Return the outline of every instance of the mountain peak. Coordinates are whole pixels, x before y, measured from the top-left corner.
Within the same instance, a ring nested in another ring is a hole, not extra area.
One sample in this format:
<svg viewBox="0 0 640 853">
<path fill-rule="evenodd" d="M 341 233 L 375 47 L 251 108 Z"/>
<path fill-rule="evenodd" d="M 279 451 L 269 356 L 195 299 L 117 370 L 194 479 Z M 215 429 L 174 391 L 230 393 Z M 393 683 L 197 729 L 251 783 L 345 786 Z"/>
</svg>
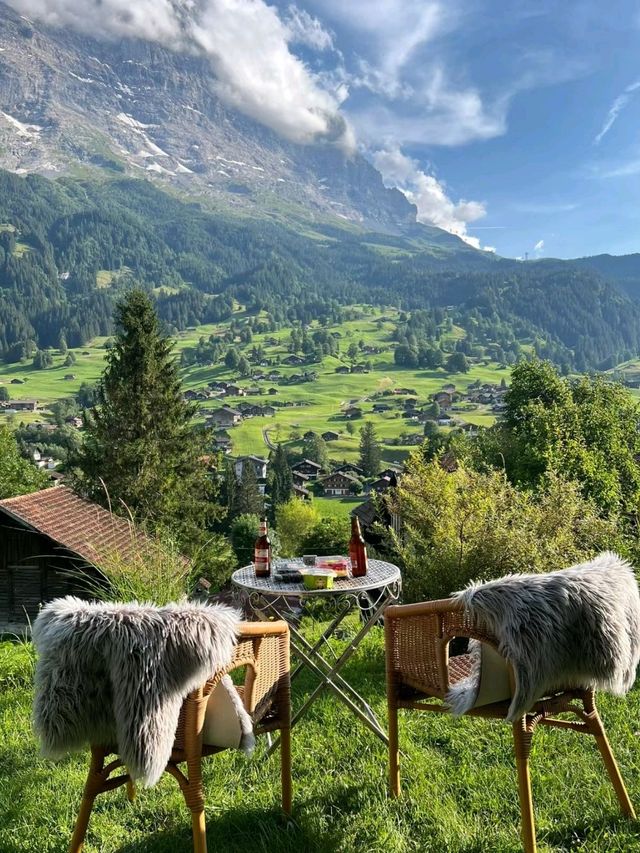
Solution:
<svg viewBox="0 0 640 853">
<path fill-rule="evenodd" d="M 213 72 L 206 58 L 173 52 L 155 43 L 131 39 L 100 40 L 65 29 L 57 29 L 30 21 L 0 2 L 0 95 L 4 109 L 0 113 L 0 167 L 20 173 L 38 173 L 50 177 L 100 172 L 145 177 L 212 205 L 248 213 L 318 218 L 334 218 L 370 229 L 394 233 L 416 222 L 416 209 L 399 190 L 386 188 L 378 171 L 359 153 L 349 154 L 329 141 L 302 146 L 283 139 L 271 130 L 224 104 L 215 93 Z"/>
</svg>

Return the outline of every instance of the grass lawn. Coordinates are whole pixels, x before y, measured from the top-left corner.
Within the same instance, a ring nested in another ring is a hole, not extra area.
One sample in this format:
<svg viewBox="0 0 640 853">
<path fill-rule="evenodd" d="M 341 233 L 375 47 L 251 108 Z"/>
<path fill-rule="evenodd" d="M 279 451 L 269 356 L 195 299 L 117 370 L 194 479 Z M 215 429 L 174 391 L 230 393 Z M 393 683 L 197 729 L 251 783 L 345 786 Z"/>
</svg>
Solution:
<svg viewBox="0 0 640 853">
<path fill-rule="evenodd" d="M 288 822 L 278 809 L 279 784 L 277 755 L 265 762 L 262 742 L 251 760 L 229 751 L 204 762 L 209 850 L 239 853 L 353 853 L 503 853 L 520 851 L 519 813 L 509 724 L 413 713 L 401 720 L 403 798 L 393 802 L 386 794 L 386 752 L 384 746 L 330 695 L 317 702 L 293 733 L 294 815 Z M 4 853 L 58 853 L 66 850 L 79 804 L 88 758 L 81 754 L 56 763 L 40 759 L 30 726 L 31 670 L 28 652 L 23 647 L 0 643 L 0 850 Z M 621 817 L 592 739 L 566 731 L 536 731 L 532 756 L 533 788 L 540 851 L 597 851 L 611 853 L 640 850 L 640 826 Z M 140 791 L 134 804 L 128 804 L 123 789 L 99 797 L 89 827 L 85 853 L 191 853 L 190 820 L 175 781 L 166 775 L 154 789 Z M 633 801 L 640 806 L 640 756 L 636 729 L 640 706 L 640 692 L 636 688 L 626 700 L 601 697 L 601 712 Z M 343 673 L 385 721 L 383 644 L 381 630 L 376 628 Z M 315 682 L 305 675 L 294 684 L 294 703 L 299 704 Z"/>
<path fill-rule="evenodd" d="M 367 500 L 367 496 L 337 498 L 321 497 L 313 497 L 313 504 L 319 511 L 322 516 L 349 517 L 353 509 L 365 500 Z"/>
</svg>

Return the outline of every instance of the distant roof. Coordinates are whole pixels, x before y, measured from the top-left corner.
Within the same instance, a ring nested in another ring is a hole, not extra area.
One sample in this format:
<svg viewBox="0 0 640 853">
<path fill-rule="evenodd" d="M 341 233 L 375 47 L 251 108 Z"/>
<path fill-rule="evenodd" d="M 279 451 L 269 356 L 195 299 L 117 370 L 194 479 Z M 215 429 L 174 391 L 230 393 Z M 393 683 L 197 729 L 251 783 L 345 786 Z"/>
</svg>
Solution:
<svg viewBox="0 0 640 853">
<path fill-rule="evenodd" d="M 142 538 L 150 544 L 151 540 L 144 536 L 130 521 L 119 517 L 98 505 L 80 497 L 65 485 L 59 485 L 44 490 L 0 501 L 0 510 L 33 530 L 45 535 L 64 548 L 75 553 L 91 563 L 99 565 L 101 559 L 115 553 L 121 556 L 126 555 Z"/>
<path fill-rule="evenodd" d="M 310 465 L 319 469 L 321 468 L 321 465 L 313 461 L 306 458 L 299 462 L 294 465 L 293 468 L 297 468 L 299 466 L 303 464 Z"/>
</svg>

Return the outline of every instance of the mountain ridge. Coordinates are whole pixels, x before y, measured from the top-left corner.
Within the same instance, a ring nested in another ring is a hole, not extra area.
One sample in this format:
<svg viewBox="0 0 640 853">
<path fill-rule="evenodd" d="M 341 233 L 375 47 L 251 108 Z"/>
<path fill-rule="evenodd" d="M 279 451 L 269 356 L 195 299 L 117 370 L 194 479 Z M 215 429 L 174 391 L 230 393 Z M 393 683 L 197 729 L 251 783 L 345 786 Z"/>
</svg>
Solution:
<svg viewBox="0 0 640 853">
<path fill-rule="evenodd" d="M 283 203 L 305 211 L 308 217 L 325 216 L 394 234 L 416 223 L 416 209 L 399 190 L 385 187 L 378 171 L 359 153 L 347 157 L 340 147 L 329 143 L 299 145 L 286 141 L 266 127 L 226 106 L 213 91 L 214 76 L 207 61 L 202 57 L 172 52 L 154 43 L 135 40 L 100 40 L 65 29 L 61 30 L 29 21 L 0 1 L 0 166 L 22 174 L 35 172 L 50 177 L 65 174 L 123 173 L 142 175 L 218 206 L 244 211 L 276 209 Z"/>
</svg>

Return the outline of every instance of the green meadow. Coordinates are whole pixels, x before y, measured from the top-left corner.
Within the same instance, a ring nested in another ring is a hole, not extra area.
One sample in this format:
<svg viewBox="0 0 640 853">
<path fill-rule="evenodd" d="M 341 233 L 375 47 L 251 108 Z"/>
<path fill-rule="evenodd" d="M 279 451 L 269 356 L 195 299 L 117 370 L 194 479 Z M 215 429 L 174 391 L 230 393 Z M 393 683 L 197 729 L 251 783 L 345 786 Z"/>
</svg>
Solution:
<svg viewBox="0 0 640 853">
<path fill-rule="evenodd" d="M 332 694 L 325 692 L 292 732 L 294 802 L 292 818 L 286 819 L 279 808 L 279 755 L 266 759 L 263 738 L 251 759 L 232 749 L 203 761 L 208 850 L 238 853 L 516 853 L 522 850 L 511 726 L 503 722 L 414 713 L 401 715 L 400 736 L 403 796 L 393 801 L 387 794 L 387 756 L 385 747 Z M 88 753 L 79 753 L 55 762 L 41 758 L 31 727 L 32 647 L 0 641 L 0 850 L 4 853 L 62 853 L 67 849 L 88 768 Z M 629 853 L 640 849 L 640 825 L 622 816 L 593 740 L 571 731 L 536 729 L 531 759 L 533 792 L 539 853 Z M 175 780 L 165 774 L 156 787 L 139 791 L 134 803 L 128 803 L 123 788 L 100 796 L 91 815 L 85 853 L 189 853 L 193 850 L 189 815 Z M 640 806 L 640 765 L 636 719 L 640 710 L 640 694 L 636 687 L 625 700 L 602 696 L 599 707 L 633 804 Z M 383 629 L 376 627 L 346 666 L 342 674 L 368 702 L 386 729 Z M 317 682 L 306 670 L 293 684 L 293 706 L 298 709 Z M 308 639 L 316 639 L 324 624 L 302 621 Z M 345 641 L 358 629 L 354 620 L 345 624 Z"/>
<path fill-rule="evenodd" d="M 271 367 L 253 367 L 258 371 L 279 370 L 284 384 L 240 378 L 223 365 L 191 366 L 182 370 L 184 390 L 204 388 L 209 382 L 234 379 L 242 387 L 257 385 L 265 393 L 248 399 L 258 404 L 271 404 L 277 408 L 276 416 L 250 418 L 231 430 L 234 455 L 268 453 L 266 440 L 301 446 L 301 437 L 310 430 L 320 433 L 329 430 L 339 432 L 339 439 L 328 443 L 331 459 L 353 461 L 358 457 L 359 428 L 366 419 L 373 422 L 383 446 L 383 458 L 387 461 L 401 461 L 409 451 L 409 446 L 392 443 L 403 433 L 420 433 L 423 427 L 402 417 L 405 394 L 372 397 L 400 387 L 414 391 L 420 404 L 425 402 L 448 381 L 463 391 L 472 381 L 498 382 L 510 372 L 495 363 L 472 363 L 469 373 L 451 376 L 442 369 L 434 371 L 399 367 L 394 363 L 392 334 L 398 318 L 398 310 L 391 308 L 383 310 L 355 306 L 352 310 L 359 317 L 327 328 L 339 334 L 340 351 L 337 357 L 327 355 L 320 363 L 291 367 L 279 363 L 290 354 L 288 348 L 290 329 L 282 329 L 274 333 L 256 334 L 249 345 L 235 344 L 239 351 L 248 353 L 254 345 L 262 345 Z M 98 338 L 85 347 L 72 350 L 77 361 L 70 367 L 64 365 L 65 356 L 53 350 L 53 366 L 40 370 L 34 369 L 30 363 L 0 364 L 0 383 L 8 387 L 12 398 L 36 398 L 45 405 L 76 393 L 83 382 L 95 383 L 104 366 L 105 338 Z M 179 333 L 175 340 L 176 355 L 185 348 L 196 346 L 199 338 L 223 334 L 228 324 L 221 323 L 194 327 Z M 337 374 L 336 367 L 351 364 L 346 354 L 351 343 L 361 344 L 382 350 L 376 354 L 359 353 L 355 362 L 371 361 L 370 373 Z M 456 413 L 466 421 L 487 426 L 495 421 L 491 412 L 480 409 Z M 291 376 L 304 370 L 316 371 L 316 381 L 287 384 Z M 342 412 L 349 404 L 362 408 L 363 418 L 347 422 Z M 386 413 L 372 413 L 373 402 L 386 402 L 393 408 Z M 449 339 L 461 338 L 465 331 L 453 326 Z M 208 409 L 222 405 L 222 401 L 211 400 L 200 405 Z M 16 421 L 32 420 L 33 416 L 18 414 Z M 241 398 L 227 398 L 223 401 L 232 406 Z M 267 395 L 266 389 L 277 387 L 277 395 Z M 243 309 L 238 308 L 236 319 L 245 316 Z M 24 384 L 12 385 L 11 380 L 22 379 Z M 267 343 L 265 339 L 275 339 L 277 343 Z"/>
</svg>

